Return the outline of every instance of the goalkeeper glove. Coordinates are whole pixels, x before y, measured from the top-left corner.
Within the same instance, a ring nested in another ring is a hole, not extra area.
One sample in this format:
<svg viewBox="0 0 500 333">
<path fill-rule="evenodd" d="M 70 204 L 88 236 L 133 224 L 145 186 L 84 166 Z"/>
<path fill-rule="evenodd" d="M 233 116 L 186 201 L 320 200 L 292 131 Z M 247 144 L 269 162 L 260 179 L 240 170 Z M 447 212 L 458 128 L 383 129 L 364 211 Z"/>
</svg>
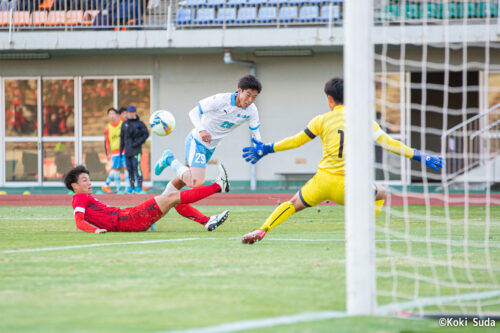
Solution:
<svg viewBox="0 0 500 333">
<path fill-rule="evenodd" d="M 245 161 L 249 162 L 253 164 L 257 163 L 262 157 L 270 153 L 274 153 L 274 143 L 270 144 L 264 144 L 263 142 L 259 141 L 252 137 L 252 141 L 255 145 L 255 147 L 245 147 L 242 149 L 243 153 L 242 157 L 246 160 Z"/>
<path fill-rule="evenodd" d="M 444 163 L 443 160 L 444 159 L 440 156 L 436 157 L 425 153 L 422 154 L 418 149 L 414 149 L 414 154 L 412 158 L 414 160 L 424 163 L 429 167 L 436 171 L 440 171 Z"/>
</svg>

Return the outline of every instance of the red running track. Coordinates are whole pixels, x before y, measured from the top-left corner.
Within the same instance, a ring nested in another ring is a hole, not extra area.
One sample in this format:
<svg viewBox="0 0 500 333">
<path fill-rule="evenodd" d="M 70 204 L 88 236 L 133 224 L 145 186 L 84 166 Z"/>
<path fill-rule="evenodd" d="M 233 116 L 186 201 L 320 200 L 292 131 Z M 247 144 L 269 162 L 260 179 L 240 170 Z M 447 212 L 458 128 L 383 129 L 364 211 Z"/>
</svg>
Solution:
<svg viewBox="0 0 500 333">
<path fill-rule="evenodd" d="M 217 194 L 199 201 L 196 205 L 244 206 L 264 206 L 275 205 L 288 200 L 294 195 L 290 193 L 236 193 L 234 194 Z M 0 195 L 0 206 L 71 206 L 72 202 L 72 196 L 65 194 L 46 194 L 18 195 L 12 194 L 10 195 Z M 443 194 L 429 194 L 427 201 L 423 193 L 410 193 L 405 196 L 394 194 L 390 195 L 386 201 L 386 205 L 396 206 L 400 206 L 405 203 L 413 205 L 424 205 L 428 202 L 432 206 L 443 206 L 446 198 Z M 112 194 L 95 195 L 101 202 L 113 206 L 133 206 L 159 194 L 147 194 L 143 195 L 135 194 L 120 195 Z M 488 197 L 484 194 L 470 194 L 468 197 L 469 205 L 480 206 L 486 205 Z M 447 200 L 450 206 L 463 206 L 466 199 L 464 194 L 450 194 Z M 494 193 L 489 196 L 490 205 L 500 205 L 500 193 Z M 331 205 L 334 203 L 328 202 L 320 205 Z"/>
</svg>

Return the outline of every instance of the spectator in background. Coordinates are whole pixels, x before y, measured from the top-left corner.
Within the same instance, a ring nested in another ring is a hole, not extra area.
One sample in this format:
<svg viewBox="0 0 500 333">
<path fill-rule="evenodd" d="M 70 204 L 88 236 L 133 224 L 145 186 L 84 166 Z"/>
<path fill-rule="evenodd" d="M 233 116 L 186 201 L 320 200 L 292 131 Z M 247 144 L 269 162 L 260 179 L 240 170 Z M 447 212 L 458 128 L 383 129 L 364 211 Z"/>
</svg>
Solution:
<svg viewBox="0 0 500 333">
<path fill-rule="evenodd" d="M 121 107 L 118 111 L 123 122 L 125 122 L 128 118 L 127 108 L 125 107 Z"/>
<path fill-rule="evenodd" d="M 122 161 L 122 165 L 124 172 L 124 181 L 126 185 L 129 184 L 129 174 L 126 163 L 126 159 L 124 154 L 120 154 L 120 157 Z M 119 117 L 120 115 L 120 120 L 122 123 L 128 120 L 127 109 L 126 107 L 121 107 L 118 111 Z"/>
<path fill-rule="evenodd" d="M 105 185 L 102 186 L 102 190 L 107 193 L 112 193 L 110 186 L 111 182 L 114 180 L 116 188 L 116 192 L 119 194 L 123 194 L 120 184 L 120 170 L 123 166 L 122 162 L 124 160 L 120 154 L 120 138 L 122 123 L 120 116 L 115 108 L 108 108 L 107 113 L 110 122 L 106 126 L 104 131 L 105 143 L 105 151 L 108 160 L 111 160 L 111 169 L 105 182 Z"/>
<path fill-rule="evenodd" d="M 141 168 L 142 144 L 147 140 L 149 133 L 145 124 L 140 120 L 135 105 L 128 105 L 127 110 L 128 120 L 123 123 L 120 135 L 120 156 L 125 151 L 126 164 L 129 172 L 129 180 L 130 186 L 127 190 L 127 193 L 145 193 L 142 188 L 143 177 Z M 133 182 L 137 177 L 137 183 Z"/>
</svg>

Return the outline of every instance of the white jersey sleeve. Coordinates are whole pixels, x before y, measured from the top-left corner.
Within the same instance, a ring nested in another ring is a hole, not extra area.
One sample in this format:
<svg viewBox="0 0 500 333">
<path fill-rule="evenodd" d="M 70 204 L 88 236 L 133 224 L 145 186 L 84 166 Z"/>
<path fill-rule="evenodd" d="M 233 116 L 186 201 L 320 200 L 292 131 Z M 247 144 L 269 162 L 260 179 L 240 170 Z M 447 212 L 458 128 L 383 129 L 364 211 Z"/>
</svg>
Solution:
<svg viewBox="0 0 500 333">
<path fill-rule="evenodd" d="M 251 132 L 252 137 L 259 141 L 261 141 L 261 137 L 259 127 L 260 129 L 260 123 L 258 111 L 257 107 L 254 106 L 256 105 L 252 105 L 252 109 L 250 115 L 249 124 L 249 128 Z"/>
</svg>

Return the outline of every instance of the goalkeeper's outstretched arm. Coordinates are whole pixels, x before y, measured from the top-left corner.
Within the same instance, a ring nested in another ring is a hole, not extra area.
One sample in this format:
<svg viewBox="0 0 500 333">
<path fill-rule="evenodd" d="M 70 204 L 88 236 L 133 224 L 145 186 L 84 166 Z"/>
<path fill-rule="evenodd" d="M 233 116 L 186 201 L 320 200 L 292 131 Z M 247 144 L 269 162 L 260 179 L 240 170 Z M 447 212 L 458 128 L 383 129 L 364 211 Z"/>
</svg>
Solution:
<svg viewBox="0 0 500 333">
<path fill-rule="evenodd" d="M 250 162 L 253 164 L 257 163 L 262 157 L 270 153 L 292 149 L 299 147 L 312 140 L 314 136 L 312 137 L 307 134 L 306 130 L 300 132 L 293 136 L 284 139 L 278 142 L 274 143 L 266 144 L 252 137 L 252 141 L 255 145 L 255 147 L 246 147 L 242 149 L 243 153 L 242 157 L 248 162 Z"/>
<path fill-rule="evenodd" d="M 428 154 L 423 154 L 417 149 L 408 147 L 401 142 L 397 140 L 392 138 L 380 129 L 379 135 L 376 141 L 385 149 L 395 154 L 402 155 L 425 164 L 436 171 L 440 170 L 444 164 L 443 159 L 441 156 L 436 157 Z"/>
</svg>

